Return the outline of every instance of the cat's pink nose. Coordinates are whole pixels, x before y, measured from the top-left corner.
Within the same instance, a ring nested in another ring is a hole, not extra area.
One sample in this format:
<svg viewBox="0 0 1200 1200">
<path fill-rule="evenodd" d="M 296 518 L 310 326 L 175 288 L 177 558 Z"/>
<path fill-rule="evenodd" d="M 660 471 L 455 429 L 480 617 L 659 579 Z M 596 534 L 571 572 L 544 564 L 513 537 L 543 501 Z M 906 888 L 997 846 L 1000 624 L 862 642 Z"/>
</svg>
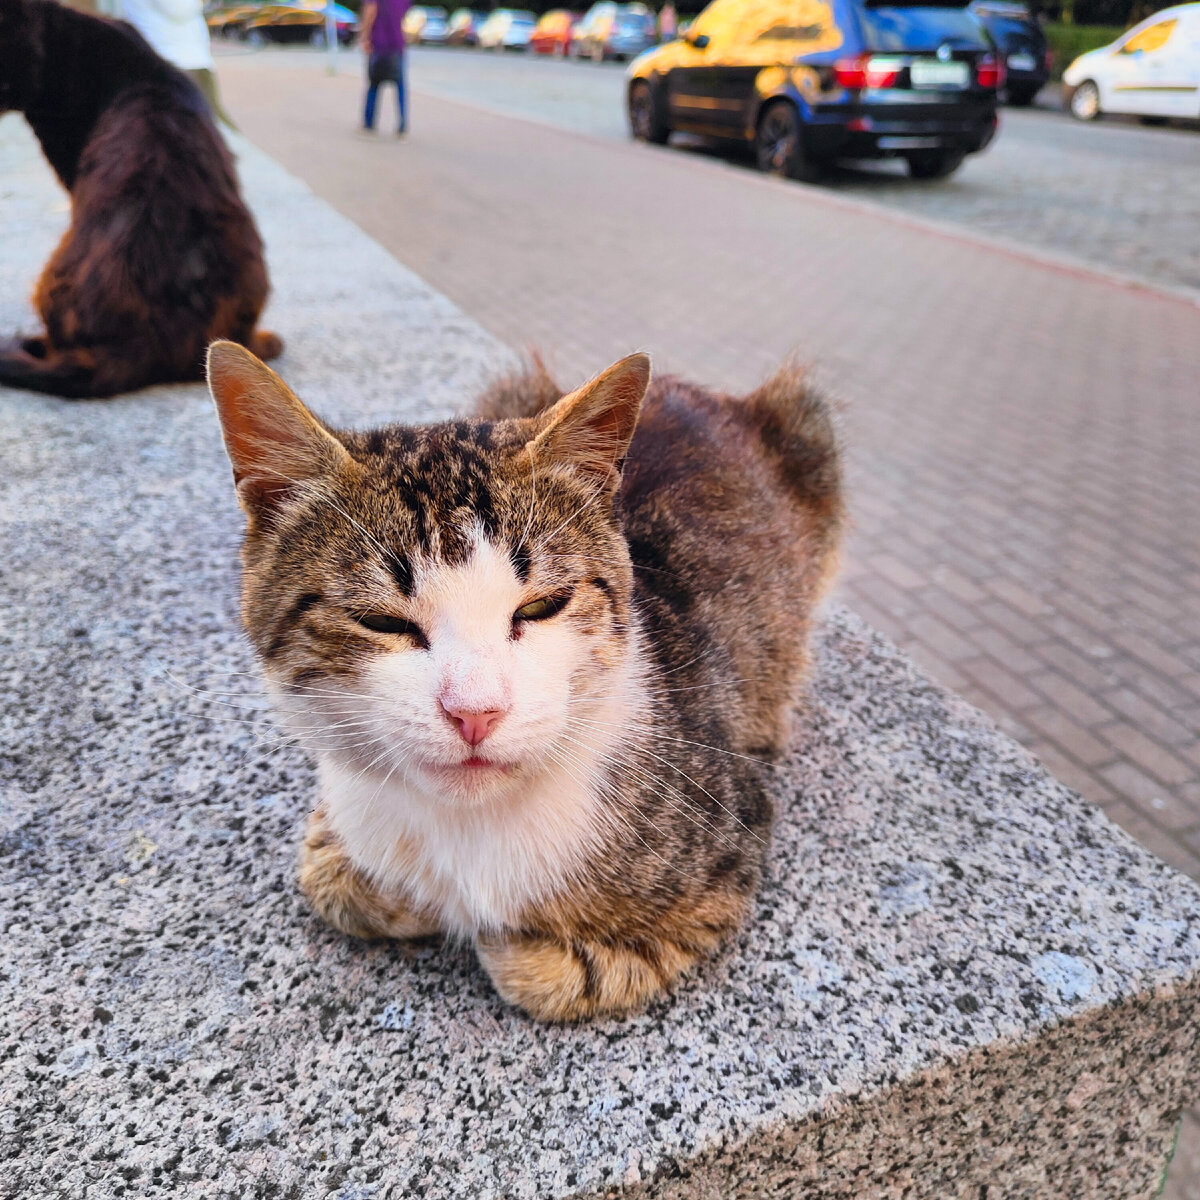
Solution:
<svg viewBox="0 0 1200 1200">
<path fill-rule="evenodd" d="M 471 711 L 464 709 L 446 707 L 443 702 L 442 707 L 447 717 L 455 726 L 463 739 L 473 748 L 486 738 L 505 715 L 506 710 Z"/>
</svg>

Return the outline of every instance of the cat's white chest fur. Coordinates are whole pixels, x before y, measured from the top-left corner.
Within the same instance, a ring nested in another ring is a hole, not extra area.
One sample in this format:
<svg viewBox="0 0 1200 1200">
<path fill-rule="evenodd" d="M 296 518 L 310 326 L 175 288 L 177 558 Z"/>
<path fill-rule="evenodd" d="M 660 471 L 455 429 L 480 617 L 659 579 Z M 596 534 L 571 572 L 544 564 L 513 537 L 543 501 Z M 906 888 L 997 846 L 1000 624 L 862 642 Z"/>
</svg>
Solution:
<svg viewBox="0 0 1200 1200">
<path fill-rule="evenodd" d="M 552 767 L 531 781 L 530 786 L 504 803 L 469 809 L 441 801 L 396 781 L 383 782 L 322 756 L 318 768 L 323 801 L 329 825 L 342 841 L 351 860 L 385 892 L 393 892 L 437 918 L 447 932 L 465 935 L 516 924 L 525 908 L 556 893 L 580 867 L 599 841 L 602 802 L 592 780 L 580 777 L 578 764 L 570 770 Z"/>
</svg>

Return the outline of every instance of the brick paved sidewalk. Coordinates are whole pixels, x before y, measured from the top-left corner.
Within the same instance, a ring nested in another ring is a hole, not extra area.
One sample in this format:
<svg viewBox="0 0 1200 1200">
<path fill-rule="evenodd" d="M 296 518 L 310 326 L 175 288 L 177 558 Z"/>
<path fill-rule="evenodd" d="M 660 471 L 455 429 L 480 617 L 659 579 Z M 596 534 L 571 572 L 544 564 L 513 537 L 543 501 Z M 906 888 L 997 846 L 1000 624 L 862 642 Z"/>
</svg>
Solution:
<svg viewBox="0 0 1200 1200">
<path fill-rule="evenodd" d="M 481 322 L 513 345 L 540 344 L 569 381 L 638 346 L 652 350 L 658 366 L 744 389 L 792 349 L 812 358 L 845 403 L 856 527 L 842 584 L 844 597 L 942 680 L 980 704 L 1070 783 L 1168 861 L 1200 878 L 1200 465 L 1200 310 L 1183 302 L 928 232 L 813 191 L 668 151 L 588 139 L 418 94 L 409 140 L 354 138 L 360 81 L 275 66 L 266 77 L 248 57 L 221 61 L 229 108 L 251 137 Z"/>
</svg>

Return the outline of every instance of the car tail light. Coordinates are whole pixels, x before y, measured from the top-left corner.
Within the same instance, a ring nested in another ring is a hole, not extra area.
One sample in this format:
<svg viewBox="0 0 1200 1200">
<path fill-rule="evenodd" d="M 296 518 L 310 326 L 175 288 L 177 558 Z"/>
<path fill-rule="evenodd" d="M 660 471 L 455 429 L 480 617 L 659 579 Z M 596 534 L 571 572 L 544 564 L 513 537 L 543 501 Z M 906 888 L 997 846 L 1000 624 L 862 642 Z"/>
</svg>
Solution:
<svg viewBox="0 0 1200 1200">
<path fill-rule="evenodd" d="M 1052 71 L 1054 59 L 1054 53 L 1053 49 L 1048 48 L 1045 53 L 1045 68 L 1048 72 Z"/>
<path fill-rule="evenodd" d="M 989 89 L 998 89 L 1003 85 L 1005 77 L 1005 69 L 1003 63 L 994 55 L 988 54 L 981 57 L 976 63 L 976 77 L 978 86 Z"/>
<path fill-rule="evenodd" d="M 835 63 L 834 71 L 837 84 L 848 89 L 883 88 L 896 86 L 904 64 L 898 59 L 863 54 L 852 58 L 842 59 Z"/>
</svg>

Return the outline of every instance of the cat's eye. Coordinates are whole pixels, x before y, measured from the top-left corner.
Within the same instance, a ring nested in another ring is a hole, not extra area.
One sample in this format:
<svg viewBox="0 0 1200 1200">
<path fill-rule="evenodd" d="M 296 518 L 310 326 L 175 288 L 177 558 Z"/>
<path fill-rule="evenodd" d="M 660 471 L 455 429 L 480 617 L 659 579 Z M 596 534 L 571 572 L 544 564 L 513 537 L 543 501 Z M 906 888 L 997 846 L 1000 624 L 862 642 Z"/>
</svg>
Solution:
<svg viewBox="0 0 1200 1200">
<path fill-rule="evenodd" d="M 513 615 L 514 622 L 538 621 L 547 619 L 554 616 L 564 608 L 571 598 L 572 590 L 568 589 L 550 596 L 539 598 L 519 608 Z"/>
<path fill-rule="evenodd" d="M 405 619 L 382 613 L 353 614 L 360 625 L 377 633 L 406 636 L 410 636 L 419 647 L 426 648 L 428 643 L 423 632 L 417 624 Z"/>
</svg>

